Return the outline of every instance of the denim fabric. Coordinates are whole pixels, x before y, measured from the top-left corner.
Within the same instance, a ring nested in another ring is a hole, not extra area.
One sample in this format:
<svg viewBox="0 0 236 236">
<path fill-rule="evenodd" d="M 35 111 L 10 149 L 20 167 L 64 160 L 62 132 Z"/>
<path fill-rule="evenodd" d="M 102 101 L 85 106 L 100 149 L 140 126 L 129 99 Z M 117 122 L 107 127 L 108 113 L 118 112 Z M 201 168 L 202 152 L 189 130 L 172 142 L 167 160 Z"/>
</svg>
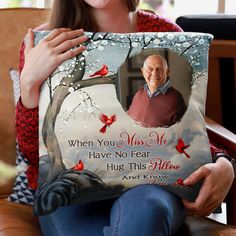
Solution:
<svg viewBox="0 0 236 236">
<path fill-rule="evenodd" d="M 176 195 L 161 187 L 156 185 L 140 185 L 125 192 L 123 195 L 116 199 L 107 200 L 79 205 L 72 205 L 60 208 L 50 215 L 39 217 L 41 228 L 44 236 L 98 236 L 102 235 L 107 236 L 163 236 L 172 235 L 183 223 L 185 216 L 185 210 L 180 200 Z"/>
</svg>

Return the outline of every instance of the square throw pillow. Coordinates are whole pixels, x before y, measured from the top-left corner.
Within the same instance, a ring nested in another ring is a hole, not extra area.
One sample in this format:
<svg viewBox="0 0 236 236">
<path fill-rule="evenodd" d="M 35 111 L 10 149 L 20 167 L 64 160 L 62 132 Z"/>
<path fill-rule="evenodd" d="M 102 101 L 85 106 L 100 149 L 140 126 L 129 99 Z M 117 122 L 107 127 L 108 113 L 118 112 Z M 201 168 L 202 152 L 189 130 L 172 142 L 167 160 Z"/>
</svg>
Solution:
<svg viewBox="0 0 236 236">
<path fill-rule="evenodd" d="M 15 106 L 18 101 L 20 96 L 20 86 L 19 75 L 19 71 L 13 68 L 12 67 L 9 71 L 10 77 L 13 83 L 13 92 L 15 104 Z"/>
<path fill-rule="evenodd" d="M 24 157 L 22 153 L 20 152 L 18 144 L 16 144 L 16 163 L 18 171 L 18 174 L 17 174 L 15 183 L 13 187 L 12 193 L 9 195 L 7 199 L 12 202 L 19 203 L 27 205 L 33 205 L 33 202 L 35 191 L 28 187 L 28 182 L 26 174 L 26 171 L 28 167 L 28 162 Z"/>
<path fill-rule="evenodd" d="M 208 34 L 196 33 L 140 33 L 130 34 L 96 33 L 87 32 L 89 39 L 86 43 L 88 49 L 75 58 L 64 62 L 56 69 L 42 86 L 39 105 L 39 142 L 40 146 L 39 183 L 34 202 L 34 212 L 37 216 L 51 213 L 61 206 L 99 200 L 118 196 L 128 189 L 140 184 L 158 184 L 184 198 L 194 200 L 199 191 L 200 183 L 193 186 L 184 186 L 183 180 L 202 165 L 211 161 L 211 156 L 204 118 L 208 65 L 208 51 L 212 36 Z M 37 32 L 35 39 L 36 44 L 50 32 Z"/>
</svg>

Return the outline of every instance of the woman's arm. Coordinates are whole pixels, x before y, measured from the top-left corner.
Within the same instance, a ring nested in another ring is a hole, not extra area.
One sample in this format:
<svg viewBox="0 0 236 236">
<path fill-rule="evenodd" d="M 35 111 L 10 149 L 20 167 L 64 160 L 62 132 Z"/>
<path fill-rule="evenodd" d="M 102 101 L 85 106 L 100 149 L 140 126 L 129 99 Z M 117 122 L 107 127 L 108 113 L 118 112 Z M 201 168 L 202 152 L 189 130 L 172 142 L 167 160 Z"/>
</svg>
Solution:
<svg viewBox="0 0 236 236">
<path fill-rule="evenodd" d="M 25 40 L 22 44 L 20 50 L 20 59 L 19 68 L 20 74 L 21 96 L 16 106 L 16 136 L 20 150 L 29 163 L 29 167 L 27 170 L 27 174 L 29 182 L 29 186 L 33 189 L 36 189 L 38 164 L 39 153 L 38 152 L 39 148 L 38 137 L 38 112 L 39 90 L 42 83 L 58 65 L 62 63 L 63 61 L 71 58 L 82 52 L 86 48 L 82 46 L 69 50 L 75 46 L 79 45 L 88 39 L 83 34 L 83 30 L 78 30 L 72 31 L 69 29 L 57 29 L 52 32 L 36 46 L 34 46 L 34 33 L 30 28 Z"/>
</svg>

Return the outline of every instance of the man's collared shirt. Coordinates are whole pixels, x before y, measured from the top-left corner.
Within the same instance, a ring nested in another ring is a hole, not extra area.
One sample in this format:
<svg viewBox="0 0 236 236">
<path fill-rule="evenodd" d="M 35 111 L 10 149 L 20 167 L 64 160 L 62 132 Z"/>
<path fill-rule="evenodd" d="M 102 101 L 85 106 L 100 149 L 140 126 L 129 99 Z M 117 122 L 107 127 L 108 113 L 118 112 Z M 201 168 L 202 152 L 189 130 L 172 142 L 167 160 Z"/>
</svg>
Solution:
<svg viewBox="0 0 236 236">
<path fill-rule="evenodd" d="M 147 84 L 144 85 L 144 90 L 147 91 L 148 96 L 150 97 L 154 97 L 160 94 L 160 93 L 165 94 L 167 90 L 171 87 L 171 81 L 169 80 L 167 80 L 166 83 L 165 83 L 161 86 L 157 88 L 155 92 L 152 94 L 151 93 L 149 89 Z"/>
</svg>

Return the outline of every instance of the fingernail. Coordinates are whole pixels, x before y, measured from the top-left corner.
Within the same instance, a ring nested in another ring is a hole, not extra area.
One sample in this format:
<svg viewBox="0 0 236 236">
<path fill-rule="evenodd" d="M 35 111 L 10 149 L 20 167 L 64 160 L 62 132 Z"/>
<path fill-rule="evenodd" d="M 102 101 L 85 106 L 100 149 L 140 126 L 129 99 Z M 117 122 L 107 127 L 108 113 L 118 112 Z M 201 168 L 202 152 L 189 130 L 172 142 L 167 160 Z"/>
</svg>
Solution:
<svg viewBox="0 0 236 236">
<path fill-rule="evenodd" d="M 84 33 L 84 30 L 82 29 L 77 30 L 78 33 Z"/>
<path fill-rule="evenodd" d="M 185 185 L 186 185 L 190 184 L 190 180 L 186 179 L 183 181 L 184 186 Z"/>
</svg>

